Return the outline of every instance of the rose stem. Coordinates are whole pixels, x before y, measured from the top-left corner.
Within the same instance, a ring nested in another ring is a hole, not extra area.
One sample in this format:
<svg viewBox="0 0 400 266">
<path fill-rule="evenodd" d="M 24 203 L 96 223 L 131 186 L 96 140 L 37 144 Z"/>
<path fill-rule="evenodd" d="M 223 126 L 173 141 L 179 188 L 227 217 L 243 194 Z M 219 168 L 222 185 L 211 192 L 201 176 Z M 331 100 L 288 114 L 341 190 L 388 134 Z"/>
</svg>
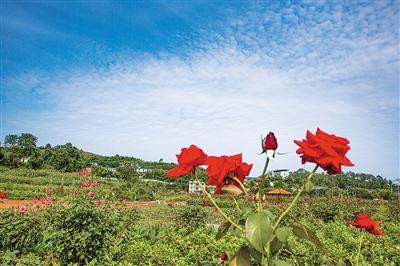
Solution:
<svg viewBox="0 0 400 266">
<path fill-rule="evenodd" d="M 195 168 L 194 171 L 194 176 L 198 184 L 203 192 L 213 204 L 214 206 L 221 214 L 225 219 L 238 229 L 243 232 L 245 231 L 244 229 L 230 219 L 221 209 L 216 203 L 210 194 L 206 191 L 205 186 L 203 186 L 198 178 L 197 173 L 197 168 Z"/>
<path fill-rule="evenodd" d="M 318 168 L 318 165 L 316 165 L 312 172 L 306 177 L 306 180 L 302 185 L 300 189 L 291 203 L 285 211 L 280 215 L 278 219 L 275 223 L 273 227 L 273 232 L 277 228 L 279 224 L 286 215 L 292 208 L 295 205 L 304 189 L 305 189 L 305 185 L 311 178 Z"/>
<path fill-rule="evenodd" d="M 263 171 L 261 176 L 265 176 L 265 174 L 266 174 L 269 162 L 269 157 L 267 157 Z"/>
<path fill-rule="evenodd" d="M 252 200 L 250 196 L 248 194 L 245 188 L 244 187 L 243 183 L 236 177 L 234 177 L 233 180 L 234 180 L 238 183 L 239 183 L 240 186 L 242 191 L 243 191 L 250 202 L 251 202 L 253 206 L 257 211 L 257 208 L 255 204 Z"/>
</svg>

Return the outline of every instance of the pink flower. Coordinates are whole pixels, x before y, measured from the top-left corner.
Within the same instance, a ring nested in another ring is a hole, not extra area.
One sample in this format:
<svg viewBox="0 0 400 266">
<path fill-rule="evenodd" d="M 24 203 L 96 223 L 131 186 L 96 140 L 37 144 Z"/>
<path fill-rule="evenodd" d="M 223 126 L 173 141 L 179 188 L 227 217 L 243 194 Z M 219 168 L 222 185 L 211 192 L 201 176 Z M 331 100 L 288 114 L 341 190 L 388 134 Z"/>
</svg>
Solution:
<svg viewBox="0 0 400 266">
<path fill-rule="evenodd" d="M 18 209 L 18 212 L 21 214 L 25 213 L 27 210 L 27 208 L 24 204 L 22 207 L 21 205 Z"/>
<path fill-rule="evenodd" d="M 47 200 L 46 197 L 43 197 L 41 200 L 42 205 L 43 204 L 47 204 Z"/>
<path fill-rule="evenodd" d="M 52 204 L 53 200 L 54 199 L 50 196 L 48 196 L 47 198 L 46 196 L 47 204 Z"/>
<path fill-rule="evenodd" d="M 93 191 L 89 191 L 87 194 L 87 197 L 91 198 L 92 196 L 93 198 L 94 192 Z"/>
<path fill-rule="evenodd" d="M 52 194 L 52 189 L 50 188 L 49 187 L 46 191 L 46 195 L 49 196 L 53 195 Z"/>
<path fill-rule="evenodd" d="M 96 182 L 98 181 L 94 180 L 92 182 L 92 186 L 95 187 L 96 187 L 98 183 Z"/>
<path fill-rule="evenodd" d="M 85 187 L 89 187 L 90 186 L 90 182 L 88 180 L 84 180 L 82 183 L 82 186 Z"/>
<path fill-rule="evenodd" d="M 34 199 L 33 197 L 33 203 L 36 204 L 40 201 L 39 200 L 36 196 Z"/>
</svg>

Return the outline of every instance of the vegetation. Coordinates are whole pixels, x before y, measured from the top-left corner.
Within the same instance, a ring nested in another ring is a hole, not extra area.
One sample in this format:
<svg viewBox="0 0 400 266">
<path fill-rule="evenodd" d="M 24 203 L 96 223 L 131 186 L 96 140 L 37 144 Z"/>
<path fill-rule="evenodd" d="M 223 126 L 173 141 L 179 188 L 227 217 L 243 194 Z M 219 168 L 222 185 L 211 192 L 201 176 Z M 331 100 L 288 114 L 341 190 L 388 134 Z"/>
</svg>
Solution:
<svg viewBox="0 0 400 266">
<path fill-rule="evenodd" d="M 241 252 L 246 252 L 243 246 L 248 244 L 244 233 L 230 225 L 205 195 L 193 195 L 186 192 L 189 175 L 173 181 L 166 178 L 166 171 L 176 165 L 159 162 L 145 162 L 134 157 L 114 156 L 101 156 L 82 151 L 70 144 L 55 146 L 36 147 L 37 138 L 30 134 L 8 135 L 0 154 L 0 191 L 7 192 L 8 199 L 26 199 L 32 202 L 18 208 L 0 209 L 0 265 L 225 265 Z M 332 175 L 314 174 L 312 181 L 314 186 L 324 187 L 318 193 L 301 185 L 307 172 L 298 170 L 285 179 L 271 176 L 267 180 L 288 190 L 298 191 L 305 188 L 306 192 L 282 219 L 276 234 L 285 244 L 275 249 L 278 240 L 272 240 L 271 244 L 275 265 L 382 265 L 399 265 L 400 235 L 400 205 L 395 193 L 399 186 L 379 176 L 354 173 Z M 257 206 L 271 221 L 275 221 L 286 209 L 294 197 L 279 198 L 271 196 L 262 197 L 265 191 L 270 190 L 269 182 L 260 183 L 256 180 L 245 184 L 250 194 L 235 195 L 235 202 L 230 195 L 214 195 L 214 201 L 224 212 L 241 226 L 245 226 L 249 217 L 257 215 L 251 213 L 252 203 L 248 198 L 257 199 Z M 360 230 L 346 224 L 361 212 L 366 213 L 381 222 L 380 229 L 385 235 L 379 238 L 367 233 L 360 246 Z M 120 203 L 120 200 L 160 201 L 158 206 L 132 207 Z M 92 175 L 88 177 L 78 176 L 76 172 L 81 167 L 92 167 Z M 196 173 L 199 180 L 204 181 L 207 174 L 199 167 Z M 256 250 L 249 249 L 254 259 L 261 253 Z M 45 199 L 45 203 L 32 201 L 34 198 Z M 301 230 L 306 231 L 308 236 L 299 237 Z M 294 234 L 287 234 L 287 230 L 298 231 Z"/>
</svg>

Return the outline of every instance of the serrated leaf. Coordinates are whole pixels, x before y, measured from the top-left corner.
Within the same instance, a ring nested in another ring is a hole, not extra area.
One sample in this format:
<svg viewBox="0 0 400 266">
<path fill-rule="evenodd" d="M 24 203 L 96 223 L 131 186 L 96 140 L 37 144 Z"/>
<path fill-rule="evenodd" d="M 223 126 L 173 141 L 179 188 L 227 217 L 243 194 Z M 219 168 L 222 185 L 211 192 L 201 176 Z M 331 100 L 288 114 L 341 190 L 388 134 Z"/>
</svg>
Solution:
<svg viewBox="0 0 400 266">
<path fill-rule="evenodd" d="M 268 241 L 272 238 L 273 233 L 273 229 L 269 219 L 267 215 L 263 212 L 259 212 L 251 215 L 247 218 L 246 223 L 246 236 L 251 245 L 259 252 L 265 254 L 264 247 Z"/>
<path fill-rule="evenodd" d="M 221 190 L 223 193 L 235 196 L 237 196 L 243 193 L 243 191 L 241 189 L 234 185 L 230 184 L 228 185 L 224 185 L 221 189 Z"/>
<path fill-rule="evenodd" d="M 313 243 L 316 247 L 321 248 L 322 248 L 322 244 L 315 233 L 305 226 L 301 224 L 297 223 L 294 223 L 292 226 L 293 232 L 296 236 L 301 238 L 306 239 Z"/>
<path fill-rule="evenodd" d="M 216 240 L 218 240 L 222 238 L 224 236 L 231 226 L 231 223 L 230 222 L 226 222 L 222 224 L 221 224 L 218 229 L 218 231 L 216 235 Z"/>
<path fill-rule="evenodd" d="M 251 266 L 251 261 L 249 248 L 246 246 L 242 246 L 237 253 L 234 258 L 230 263 L 229 266 Z"/>
<path fill-rule="evenodd" d="M 313 187 L 313 182 L 312 184 L 311 179 L 308 179 L 305 185 L 305 191 L 308 192 L 312 191 Z"/>
<path fill-rule="evenodd" d="M 290 266 L 291 264 L 285 261 L 281 260 L 273 260 L 273 265 L 276 266 Z"/>
<path fill-rule="evenodd" d="M 275 233 L 279 241 L 285 243 L 287 240 L 292 231 L 292 228 L 288 227 L 281 227 L 276 229 Z"/>
</svg>

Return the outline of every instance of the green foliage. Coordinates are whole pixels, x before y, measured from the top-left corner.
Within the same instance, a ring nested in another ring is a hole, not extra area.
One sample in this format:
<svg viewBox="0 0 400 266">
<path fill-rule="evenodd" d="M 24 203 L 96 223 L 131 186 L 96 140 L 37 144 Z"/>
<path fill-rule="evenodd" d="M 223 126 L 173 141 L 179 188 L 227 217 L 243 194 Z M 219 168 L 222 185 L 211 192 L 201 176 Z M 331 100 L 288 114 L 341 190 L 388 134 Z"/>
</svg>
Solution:
<svg viewBox="0 0 400 266">
<path fill-rule="evenodd" d="M 68 143 L 64 145 L 59 145 L 53 148 L 53 153 L 50 157 L 48 163 L 53 166 L 58 170 L 66 172 L 76 172 L 79 168 L 83 166 L 83 158 L 81 153 L 79 149 L 75 147 L 70 143 Z"/>
<path fill-rule="evenodd" d="M 204 209 L 198 206 L 187 206 L 179 210 L 177 217 L 176 223 L 179 227 L 183 227 L 188 229 L 195 230 L 196 228 L 203 227 L 206 225 L 207 219 L 207 215 L 204 210 Z"/>
<path fill-rule="evenodd" d="M 43 228 L 41 223 L 42 219 L 41 215 L 29 210 L 23 214 L 18 213 L 18 211 L 13 209 L 8 209 L 8 210 L 0 212 L 0 250 L 6 250 L 14 252 L 16 254 L 25 253 L 31 251 L 35 251 L 36 245 L 42 241 L 42 232 Z"/>
<path fill-rule="evenodd" d="M 48 223 L 47 229 L 44 235 L 44 239 L 41 245 L 42 252 L 56 254 L 62 264 L 77 263 L 81 265 L 87 263 L 98 256 L 109 246 L 123 239 L 124 235 L 119 223 L 118 212 L 106 206 L 96 207 L 93 202 L 86 200 L 77 200 L 65 206 L 52 206 L 46 213 L 46 219 Z"/>
</svg>

